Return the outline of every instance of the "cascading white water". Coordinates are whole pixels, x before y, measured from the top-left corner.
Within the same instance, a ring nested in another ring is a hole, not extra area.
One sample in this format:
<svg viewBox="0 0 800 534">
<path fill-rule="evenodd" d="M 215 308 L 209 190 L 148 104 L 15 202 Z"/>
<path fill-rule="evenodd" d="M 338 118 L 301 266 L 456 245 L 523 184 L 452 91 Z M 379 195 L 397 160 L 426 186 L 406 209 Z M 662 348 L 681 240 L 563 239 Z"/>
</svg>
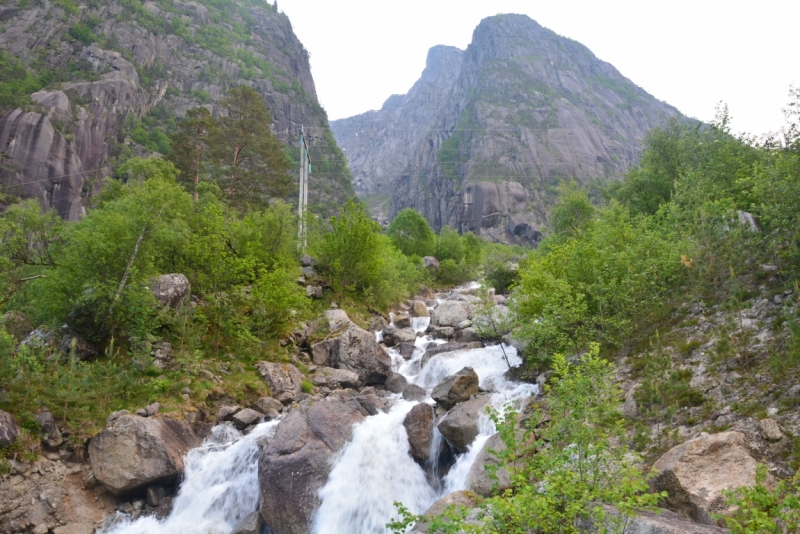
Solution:
<svg viewBox="0 0 800 534">
<path fill-rule="evenodd" d="M 386 530 L 385 525 L 397 514 L 393 502 L 400 501 L 413 513 L 421 514 L 438 498 L 448 493 L 467 488 L 468 473 L 485 444 L 496 430 L 488 416 L 482 415 L 479 424 L 479 434 L 466 453 L 459 455 L 437 490 L 432 487 L 423 470 L 410 456 L 407 434 L 402 424 L 406 414 L 417 403 L 401 400 L 397 394 L 389 413 L 370 417 L 355 428 L 352 439 L 335 459 L 333 468 L 326 484 L 319 492 L 321 504 L 315 515 L 312 532 L 316 534 L 383 534 Z M 535 385 L 516 383 L 503 378 L 509 366 L 518 366 L 522 361 L 513 347 L 499 346 L 442 353 L 431 359 L 424 367 L 420 367 L 425 345 L 433 341 L 426 335 L 415 340 L 416 349 L 408 362 L 394 349 L 389 349 L 395 370 L 430 393 L 433 387 L 444 378 L 466 367 L 472 367 L 478 376 L 481 388 L 493 392 L 490 404 L 500 412 L 509 402 L 529 397 L 538 391 Z M 430 320 L 426 318 L 414 318 L 411 324 L 416 332 L 425 332 Z M 443 437 L 436 430 L 431 454 L 433 462 Z M 429 396 L 424 402 L 434 403 Z"/>
<path fill-rule="evenodd" d="M 257 509 L 259 497 L 258 472 L 259 441 L 271 439 L 278 421 L 274 420 L 257 426 L 245 437 L 228 423 L 215 426 L 201 447 L 192 450 L 186 455 L 184 478 L 169 517 L 160 521 L 153 517 L 144 517 L 131 521 L 120 513 L 102 530 L 102 534 L 229 534 Z"/>
</svg>

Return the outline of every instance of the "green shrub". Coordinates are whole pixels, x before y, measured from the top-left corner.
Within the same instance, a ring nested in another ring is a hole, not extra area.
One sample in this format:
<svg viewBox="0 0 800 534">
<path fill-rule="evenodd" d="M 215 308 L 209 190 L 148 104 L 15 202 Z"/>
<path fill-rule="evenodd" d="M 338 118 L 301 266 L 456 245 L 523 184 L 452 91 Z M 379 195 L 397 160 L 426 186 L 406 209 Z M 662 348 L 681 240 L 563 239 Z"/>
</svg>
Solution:
<svg viewBox="0 0 800 534">
<path fill-rule="evenodd" d="M 440 262 L 444 260 L 452 260 L 457 263 L 463 262 L 465 254 L 465 248 L 464 243 L 460 235 L 456 231 L 445 225 L 441 230 L 437 238 L 435 256 Z"/>
<path fill-rule="evenodd" d="M 734 534 L 788 534 L 800 531 L 800 477 L 796 476 L 790 480 L 780 480 L 773 484 L 768 481 L 768 467 L 760 463 L 757 468 L 755 485 L 751 487 L 743 487 L 736 490 L 726 492 L 728 503 L 735 511 L 729 516 L 717 515 L 716 519 L 723 522 Z"/>
<path fill-rule="evenodd" d="M 414 256 L 421 257 L 433 255 L 436 250 L 436 236 L 425 218 L 415 210 L 411 208 L 407 208 L 400 211 L 390 224 L 387 233 L 396 247 L 407 256 Z"/>
<path fill-rule="evenodd" d="M 92 29 L 85 25 L 80 23 L 77 23 L 69 28 L 68 33 L 69 36 L 85 45 L 91 44 L 95 39 Z"/>
<path fill-rule="evenodd" d="M 303 380 L 301 383 L 301 388 L 304 393 L 311 393 L 313 390 L 314 386 L 312 382 L 308 380 Z"/>
</svg>

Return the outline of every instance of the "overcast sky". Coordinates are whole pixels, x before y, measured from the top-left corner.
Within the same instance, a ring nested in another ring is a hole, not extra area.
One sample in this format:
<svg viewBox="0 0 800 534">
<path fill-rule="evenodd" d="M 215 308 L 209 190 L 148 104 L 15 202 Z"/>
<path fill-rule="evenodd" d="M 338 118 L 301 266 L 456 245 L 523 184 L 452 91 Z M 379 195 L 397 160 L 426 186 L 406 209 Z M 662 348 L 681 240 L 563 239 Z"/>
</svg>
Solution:
<svg viewBox="0 0 800 534">
<path fill-rule="evenodd" d="M 287 13 L 298 36 L 311 54 L 312 71 L 320 100 L 332 120 L 380 108 L 389 95 L 406 93 L 423 70 L 428 48 L 441 43 L 465 49 L 479 20 L 498 13 L 523 13 L 557 33 L 585 44 L 600 58 L 613 64 L 621 73 L 659 99 L 673 105 L 687 115 L 704 120 L 712 119 L 717 101 L 728 103 L 735 130 L 758 134 L 776 130 L 784 123 L 781 108 L 786 106 L 790 84 L 800 85 L 800 0 L 546 0 L 279 0 L 279 9 Z"/>
</svg>

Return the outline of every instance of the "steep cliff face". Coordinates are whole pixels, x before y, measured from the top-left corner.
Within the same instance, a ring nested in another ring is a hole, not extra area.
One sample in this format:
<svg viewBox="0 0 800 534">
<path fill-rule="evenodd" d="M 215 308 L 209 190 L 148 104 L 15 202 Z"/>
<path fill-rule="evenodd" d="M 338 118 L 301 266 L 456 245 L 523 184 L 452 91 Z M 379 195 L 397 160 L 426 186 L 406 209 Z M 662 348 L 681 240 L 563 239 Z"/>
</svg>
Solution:
<svg viewBox="0 0 800 534">
<path fill-rule="evenodd" d="M 437 230 L 446 224 L 464 231 L 473 231 L 493 240 L 533 244 L 539 239 L 560 180 L 574 178 L 583 182 L 596 178 L 618 176 L 637 163 L 646 131 L 679 112 L 659 101 L 624 77 L 611 65 L 595 57 L 585 46 L 551 32 L 524 15 L 500 15 L 484 19 L 474 32 L 472 42 L 465 51 L 459 73 L 443 99 L 424 136 L 407 156 L 409 162 L 404 170 L 380 181 L 391 185 L 382 192 L 391 194 L 391 214 L 410 206 L 423 213 Z M 372 150 L 376 142 L 362 148 L 348 145 L 347 156 L 354 174 L 363 180 L 386 154 Z M 406 126 L 400 121 L 386 136 L 395 135 Z M 337 126 L 333 131 L 345 143 Z M 380 146 L 392 146 L 385 139 Z M 355 121 L 364 115 L 345 121 Z"/>
<path fill-rule="evenodd" d="M 284 143 L 296 145 L 301 124 L 306 128 L 316 172 L 310 178 L 310 203 L 323 213 L 353 195 L 350 177 L 343 155 L 328 131 L 328 118 L 318 102 L 306 51 L 293 32 L 289 19 L 269 4 L 252 0 L 204 0 L 185 2 L 178 0 L 152 0 L 142 3 L 135 0 L 87 1 L 9 0 L 0 10 L 0 51 L 22 61 L 28 71 L 36 73 L 43 87 L 18 109 L 1 109 L 0 128 L 0 203 L 13 201 L 15 197 L 38 197 L 45 208 L 55 207 L 64 218 L 73 219 L 80 217 L 99 183 L 112 174 L 116 165 L 130 155 L 169 150 L 165 135 L 176 118 L 195 106 L 207 106 L 214 111 L 214 103 L 232 87 L 245 84 L 261 92 L 274 117 L 273 130 Z"/>
<path fill-rule="evenodd" d="M 387 194 L 394 179 L 406 170 L 418 145 L 427 135 L 459 74 L 463 55 L 463 51 L 453 47 L 437 46 L 430 49 L 425 68 L 420 78 L 406 95 L 391 95 L 380 111 L 372 111 L 356 116 L 331 122 L 332 131 L 339 145 L 345 152 L 354 173 L 353 177 L 356 194 L 365 199 L 378 210 L 376 214 L 383 214 L 391 197 Z"/>
</svg>

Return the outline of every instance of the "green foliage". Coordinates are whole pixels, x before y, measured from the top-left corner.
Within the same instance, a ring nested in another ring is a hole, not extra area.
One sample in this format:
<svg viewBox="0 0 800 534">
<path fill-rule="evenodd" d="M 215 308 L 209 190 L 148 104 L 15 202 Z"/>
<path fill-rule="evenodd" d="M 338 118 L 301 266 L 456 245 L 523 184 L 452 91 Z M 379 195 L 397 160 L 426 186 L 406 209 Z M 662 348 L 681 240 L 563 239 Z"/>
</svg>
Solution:
<svg viewBox="0 0 800 534">
<path fill-rule="evenodd" d="M 473 279 L 473 273 L 462 263 L 458 263 L 454 260 L 449 258 L 440 262 L 440 268 L 435 277 L 436 281 L 441 284 L 447 286 L 453 286 L 462 284 L 468 282 Z"/>
<path fill-rule="evenodd" d="M 552 208 L 551 219 L 554 232 L 558 235 L 573 236 L 586 229 L 590 225 L 595 214 L 595 210 L 590 201 L 587 192 L 579 187 L 575 181 L 561 183 L 558 201 Z"/>
<path fill-rule="evenodd" d="M 73 39 L 85 45 L 88 45 L 95 41 L 95 37 L 90 27 L 81 23 L 76 23 L 69 28 L 68 35 Z"/>
<path fill-rule="evenodd" d="M 311 393 L 313 390 L 314 386 L 312 382 L 307 380 L 303 380 L 301 383 L 301 388 L 304 393 Z"/>
<path fill-rule="evenodd" d="M 51 80 L 52 72 L 31 73 L 21 61 L 5 52 L 0 50 L 0 115 L 9 109 L 28 106 L 33 103 L 29 95 L 43 88 Z"/>
<path fill-rule="evenodd" d="M 433 255 L 437 247 L 436 236 L 425 218 L 415 210 L 411 208 L 407 208 L 400 211 L 396 217 L 392 220 L 387 233 L 396 247 L 407 256 L 414 256 L 421 257 Z"/>
<path fill-rule="evenodd" d="M 458 232 L 445 225 L 441 230 L 436 241 L 436 248 L 434 256 L 440 261 L 449 260 L 459 263 L 464 260 L 465 252 L 465 246 L 464 241 Z"/>
<path fill-rule="evenodd" d="M 743 487 L 726 493 L 728 504 L 736 509 L 731 516 L 718 515 L 716 519 L 723 521 L 733 534 L 787 534 L 800 531 L 800 477 L 796 476 L 790 480 L 780 480 L 770 484 L 767 466 L 760 463 L 757 468 L 755 485 L 751 487 Z"/>
</svg>

